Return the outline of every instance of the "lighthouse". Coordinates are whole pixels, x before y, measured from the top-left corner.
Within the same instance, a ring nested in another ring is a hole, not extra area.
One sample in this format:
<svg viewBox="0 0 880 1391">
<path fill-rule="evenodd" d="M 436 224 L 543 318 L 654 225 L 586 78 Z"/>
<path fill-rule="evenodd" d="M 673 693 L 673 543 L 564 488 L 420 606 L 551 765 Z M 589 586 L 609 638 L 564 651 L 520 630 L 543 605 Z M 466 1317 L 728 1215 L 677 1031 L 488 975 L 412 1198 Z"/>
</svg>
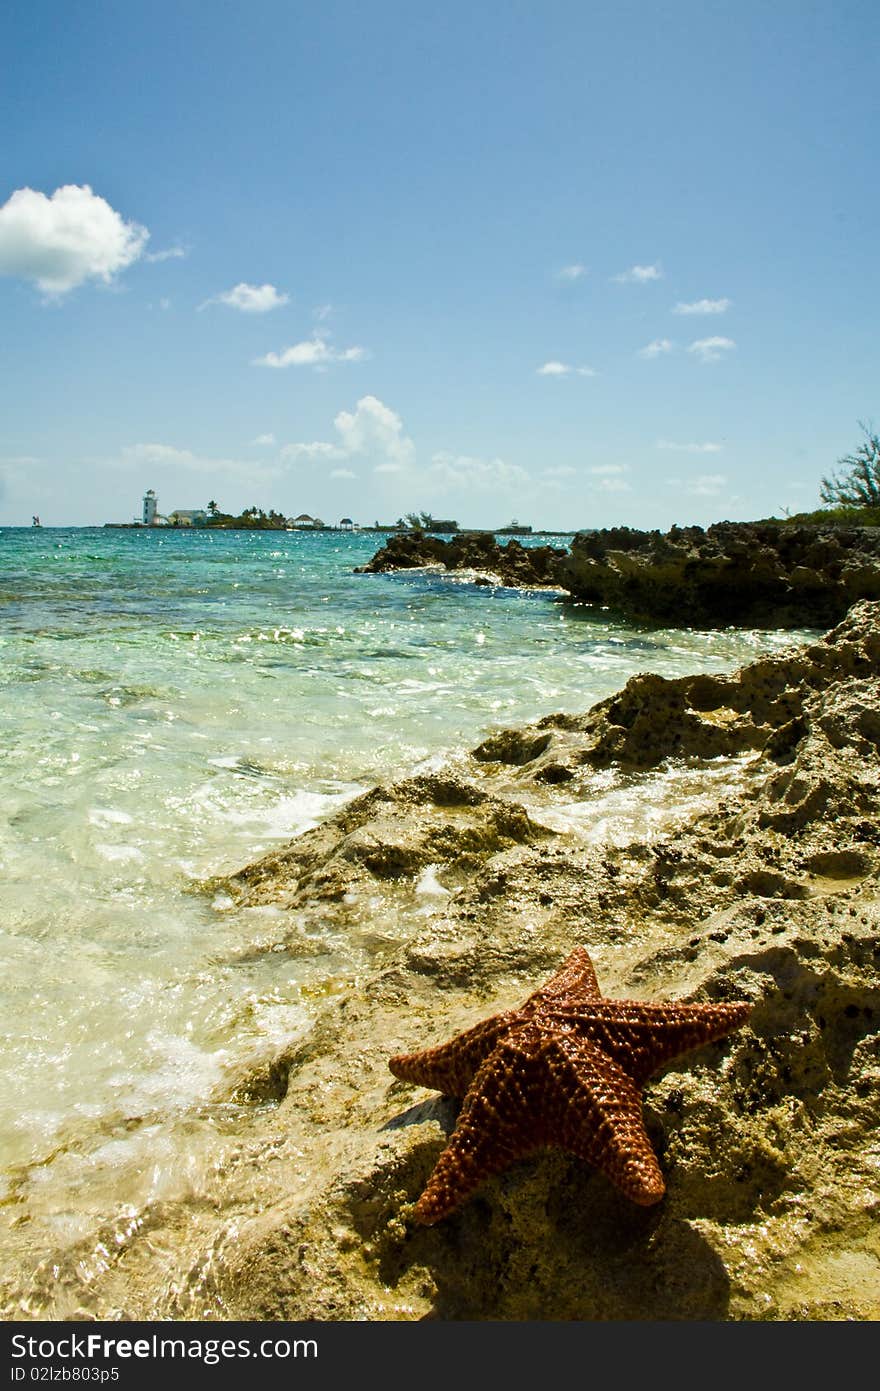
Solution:
<svg viewBox="0 0 880 1391">
<path fill-rule="evenodd" d="M 152 526 L 156 524 L 157 508 L 157 497 L 154 489 L 148 489 L 143 499 L 143 524 L 146 526 Z"/>
</svg>

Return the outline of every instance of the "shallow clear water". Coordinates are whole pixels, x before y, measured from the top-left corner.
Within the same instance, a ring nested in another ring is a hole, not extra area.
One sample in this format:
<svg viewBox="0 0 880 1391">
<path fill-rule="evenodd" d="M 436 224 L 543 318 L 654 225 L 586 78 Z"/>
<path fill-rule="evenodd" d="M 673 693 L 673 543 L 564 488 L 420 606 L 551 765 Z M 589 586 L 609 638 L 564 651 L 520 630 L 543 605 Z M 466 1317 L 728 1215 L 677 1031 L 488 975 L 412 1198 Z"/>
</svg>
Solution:
<svg viewBox="0 0 880 1391">
<path fill-rule="evenodd" d="M 100 1219 L 166 1193 L 185 1193 L 195 1158 L 229 1119 L 229 1080 L 309 1026 L 311 989 L 345 968 L 338 952 L 317 965 L 246 948 L 264 939 L 272 910 L 241 912 L 191 889 L 208 875 L 230 872 L 327 816 L 357 792 L 474 745 L 499 726 L 522 724 L 554 710 L 583 711 L 641 670 L 674 675 L 730 668 L 793 642 L 791 633 L 640 631 L 547 593 L 488 588 L 426 572 L 380 576 L 354 574 L 384 539 L 373 534 L 9 529 L 0 532 L 0 945 L 0 1199 L 13 1223 L 26 1216 L 33 1229 L 32 1253 L 80 1236 Z M 599 783 L 592 828 L 626 815 L 621 790 Z M 576 828 L 585 817 L 573 807 L 568 823 Z"/>
</svg>

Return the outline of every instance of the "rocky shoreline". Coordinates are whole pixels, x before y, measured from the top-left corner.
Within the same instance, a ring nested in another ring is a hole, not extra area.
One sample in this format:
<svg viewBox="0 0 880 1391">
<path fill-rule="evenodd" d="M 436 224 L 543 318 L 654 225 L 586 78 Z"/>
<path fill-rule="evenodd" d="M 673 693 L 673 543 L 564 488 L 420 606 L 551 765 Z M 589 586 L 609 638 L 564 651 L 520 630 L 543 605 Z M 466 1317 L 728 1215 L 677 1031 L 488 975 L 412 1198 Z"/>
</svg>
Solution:
<svg viewBox="0 0 880 1391">
<path fill-rule="evenodd" d="M 515 540 L 499 546 L 491 535 L 463 534 L 448 541 L 420 533 L 393 537 L 362 570 L 371 573 L 435 564 L 449 570 L 472 569 L 483 583 L 558 587 L 576 602 L 610 609 L 634 621 L 682 626 L 824 627 L 840 621 L 854 601 L 880 598 L 880 528 L 723 522 L 704 529 L 696 526 L 647 532 L 621 527 L 575 534 L 569 550 L 549 546 L 525 547 Z"/>
<path fill-rule="evenodd" d="M 551 715 L 524 729 L 500 732 L 439 772 L 372 789 L 328 821 L 221 883 L 236 903 L 280 909 L 278 932 L 265 949 L 298 957 L 311 951 L 310 914 L 336 926 L 341 942 L 361 942 L 396 913 L 397 931 L 372 942 L 372 966 L 330 987 L 312 1029 L 259 1074 L 240 1078 L 234 1098 L 248 1118 L 200 1190 L 139 1212 L 123 1239 L 109 1227 L 99 1267 L 76 1250 L 37 1271 L 4 1313 L 19 1319 L 31 1303 L 61 1318 L 301 1320 L 807 1320 L 880 1318 L 880 816 L 880 603 L 864 601 L 821 639 L 723 676 L 635 677 L 618 694 L 579 716 Z M 587 947 L 605 996 L 661 1001 L 749 1001 L 752 1015 L 741 1030 L 668 1065 L 645 1088 L 644 1117 L 668 1190 L 656 1206 L 637 1207 L 587 1164 L 560 1150 L 544 1151 L 489 1180 L 454 1214 L 428 1229 L 413 1221 L 413 1208 L 456 1120 L 454 1101 L 392 1077 L 388 1057 L 441 1042 L 491 1013 L 519 1005 L 577 947 Z M 665 798 L 676 769 L 690 793 L 653 833 L 605 834 L 601 820 L 585 827 L 577 815 L 614 787 L 644 811 Z"/>
</svg>

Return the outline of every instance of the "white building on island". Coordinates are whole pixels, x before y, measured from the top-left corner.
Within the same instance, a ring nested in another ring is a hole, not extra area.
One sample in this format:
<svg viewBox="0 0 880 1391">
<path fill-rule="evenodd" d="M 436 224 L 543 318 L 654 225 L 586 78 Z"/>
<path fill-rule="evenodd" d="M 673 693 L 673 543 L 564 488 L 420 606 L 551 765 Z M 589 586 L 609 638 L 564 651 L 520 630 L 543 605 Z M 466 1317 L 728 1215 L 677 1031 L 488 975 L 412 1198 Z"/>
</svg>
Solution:
<svg viewBox="0 0 880 1391">
<path fill-rule="evenodd" d="M 143 508 L 142 517 L 143 525 L 148 526 L 152 526 L 156 525 L 157 513 L 157 495 L 153 489 L 148 489 L 143 499 Z"/>
</svg>

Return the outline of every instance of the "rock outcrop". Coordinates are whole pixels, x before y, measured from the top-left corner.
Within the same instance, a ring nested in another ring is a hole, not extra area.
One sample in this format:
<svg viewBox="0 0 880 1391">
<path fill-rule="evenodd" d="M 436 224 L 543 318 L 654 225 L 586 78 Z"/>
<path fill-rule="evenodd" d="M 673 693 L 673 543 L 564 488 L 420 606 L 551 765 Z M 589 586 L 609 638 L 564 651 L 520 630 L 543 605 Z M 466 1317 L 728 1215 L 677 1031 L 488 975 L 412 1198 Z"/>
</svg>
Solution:
<svg viewBox="0 0 880 1391">
<path fill-rule="evenodd" d="M 499 545 L 490 533 L 462 533 L 449 540 L 420 532 L 394 535 L 358 573 L 372 573 L 433 566 L 449 570 L 474 570 L 477 582 L 520 587 L 560 587 L 555 572 L 567 554 L 564 548 L 547 546 L 524 546 L 515 539 Z"/>
<path fill-rule="evenodd" d="M 674 528 L 666 533 L 645 533 L 623 528 L 577 535 L 558 571 L 559 582 L 578 600 L 615 608 L 635 619 L 689 626 L 737 625 L 763 627 L 825 626 L 839 621 L 854 601 L 880 597 L 880 528 L 799 526 L 770 523 L 721 523 L 704 530 L 698 527 Z"/>
<path fill-rule="evenodd" d="M 697 526 L 650 533 L 623 527 L 576 534 L 568 551 L 552 547 L 524 547 L 514 540 L 503 547 L 490 535 L 463 536 L 449 541 L 417 534 L 394 537 L 362 570 L 372 572 L 431 565 L 485 572 L 507 585 L 541 585 L 561 588 L 576 602 L 603 607 L 640 622 L 679 626 L 824 627 L 840 621 L 850 606 L 862 598 L 880 599 L 880 528 L 724 522 L 704 530 Z"/>
<path fill-rule="evenodd" d="M 85 1283 L 74 1253 L 33 1279 L 54 1282 L 60 1317 L 191 1319 L 740 1320 L 877 1319 L 880 1300 L 880 603 L 862 602 L 822 639 L 722 677 L 638 677 L 585 715 L 549 717 L 522 731 L 501 731 L 446 771 L 373 791 L 289 845 L 222 883 L 240 904 L 276 906 L 271 951 L 303 955 L 316 917 L 335 929 L 344 960 L 310 1031 L 238 1087 L 234 1100 L 251 1115 L 202 1191 L 139 1213 L 133 1238 L 107 1248 L 102 1269 Z M 388 1056 L 442 1041 L 488 1014 L 519 1004 L 577 945 L 588 948 L 604 995 L 654 1000 L 749 1000 L 752 1016 L 736 1033 L 669 1065 L 646 1086 L 644 1117 L 668 1187 L 663 1201 L 648 1209 L 631 1203 L 588 1165 L 561 1151 L 545 1151 L 489 1181 L 460 1210 L 430 1229 L 411 1222 L 412 1209 L 455 1121 L 455 1102 L 391 1077 Z M 606 834 L 607 805 L 623 797 L 637 829 Z M 393 925 L 378 944 L 364 935 L 378 921 Z M 661 799 L 665 816 L 643 829 Z"/>
</svg>

